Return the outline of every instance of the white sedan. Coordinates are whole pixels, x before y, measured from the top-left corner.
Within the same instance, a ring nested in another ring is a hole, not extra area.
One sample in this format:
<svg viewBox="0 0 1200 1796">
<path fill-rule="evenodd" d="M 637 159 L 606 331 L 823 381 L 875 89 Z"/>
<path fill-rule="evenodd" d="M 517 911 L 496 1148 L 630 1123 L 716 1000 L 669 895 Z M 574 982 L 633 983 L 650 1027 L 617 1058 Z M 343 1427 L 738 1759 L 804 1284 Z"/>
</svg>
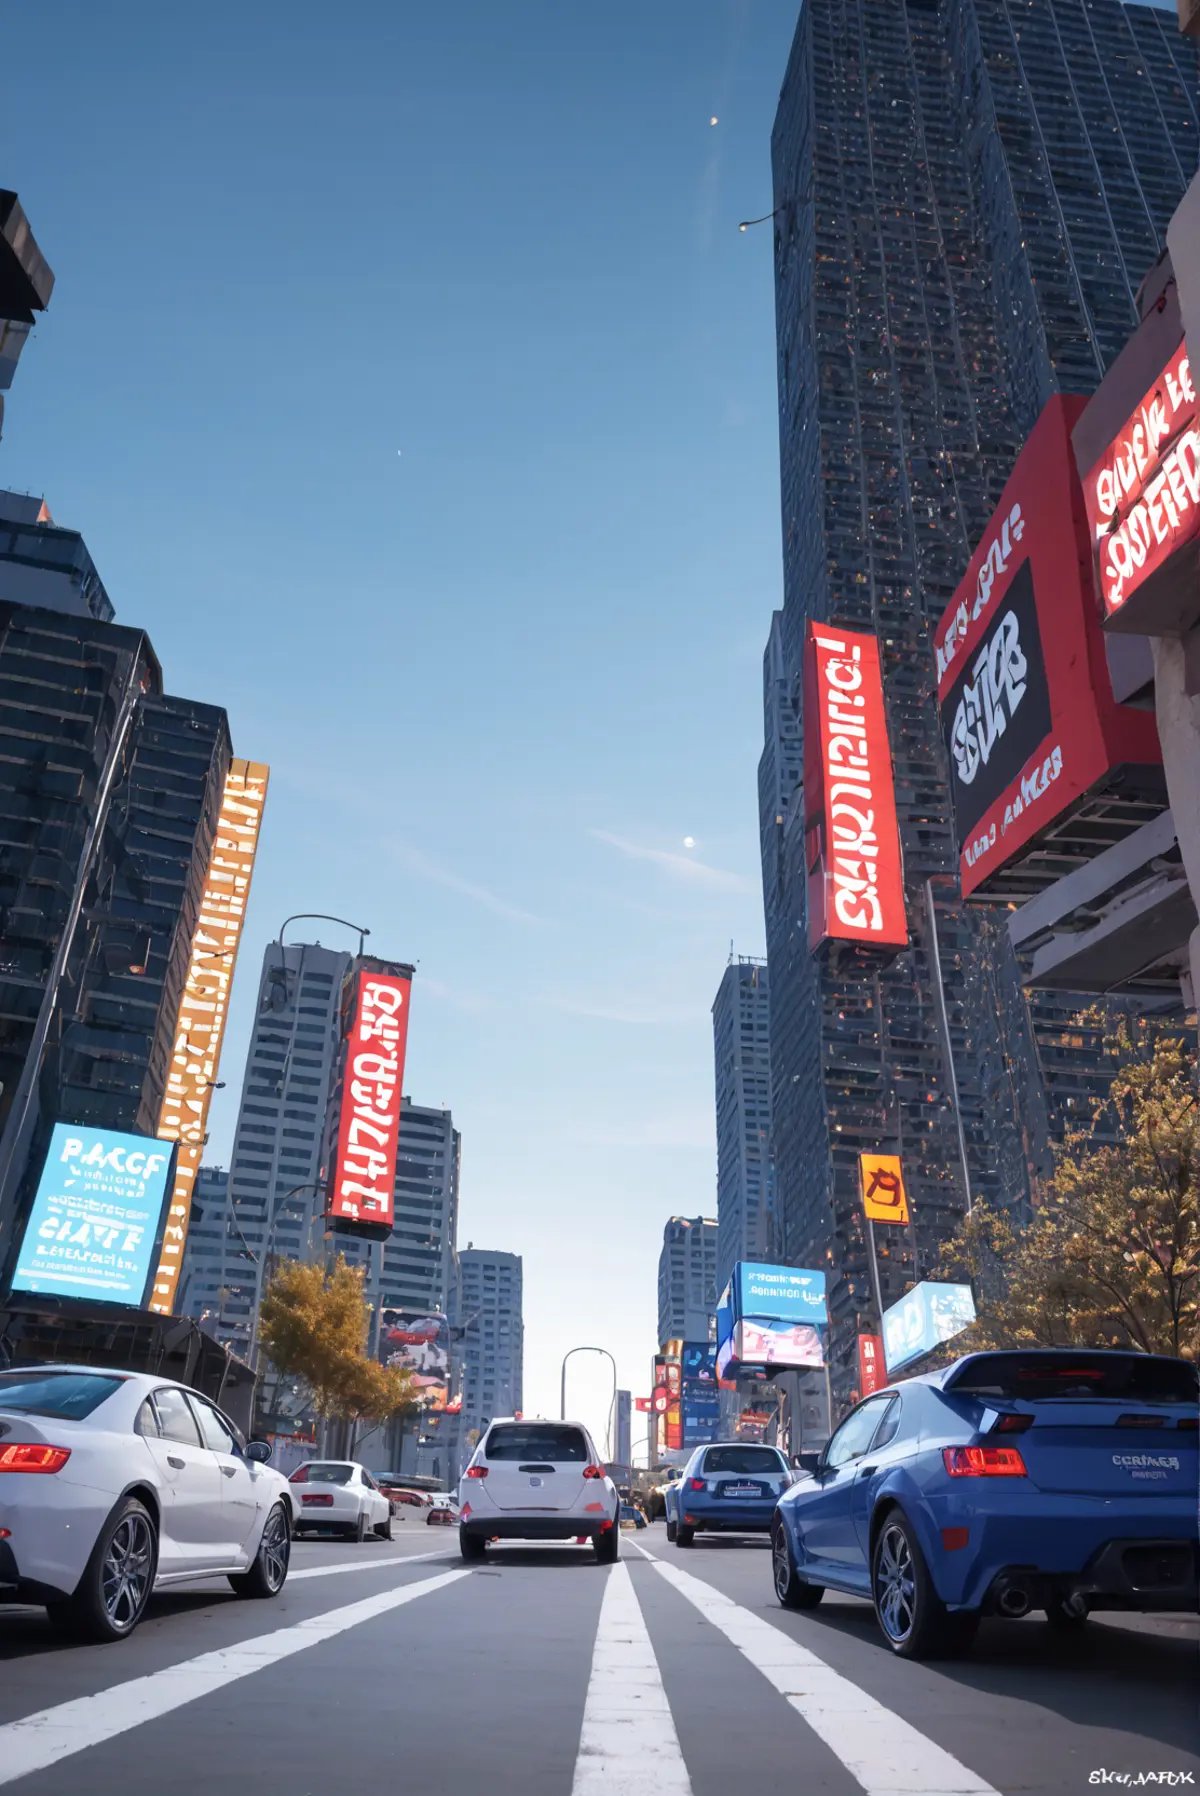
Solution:
<svg viewBox="0 0 1200 1796">
<path fill-rule="evenodd" d="M 267 1442 L 244 1442 L 237 1428 L 204 1396 L 164 1377 L 83 1366 L 47 1365 L 0 1372 L 0 1601 L 44 1604 L 53 1620 L 73 1633 L 104 1642 L 125 1637 L 138 1625 L 153 1591 L 203 1577 L 227 1576 L 236 1593 L 248 1597 L 275 1597 L 287 1578 L 295 1507 L 287 1481 L 265 1463 L 271 1452 Z"/>
<path fill-rule="evenodd" d="M 389 1541 L 393 1538 L 392 1522 L 393 1506 L 371 1473 L 360 1463 L 341 1460 L 308 1461 L 291 1475 L 290 1484 L 299 1509 L 296 1533 L 315 1531 L 338 1533 L 363 1542 L 370 1533 Z"/>
</svg>

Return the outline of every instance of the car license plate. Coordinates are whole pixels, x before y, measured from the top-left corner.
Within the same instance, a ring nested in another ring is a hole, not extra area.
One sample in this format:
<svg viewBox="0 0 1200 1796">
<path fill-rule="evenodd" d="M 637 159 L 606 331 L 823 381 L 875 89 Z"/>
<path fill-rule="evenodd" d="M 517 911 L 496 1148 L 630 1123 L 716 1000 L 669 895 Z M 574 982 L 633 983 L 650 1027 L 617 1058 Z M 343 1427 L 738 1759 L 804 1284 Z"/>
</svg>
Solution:
<svg viewBox="0 0 1200 1796">
<path fill-rule="evenodd" d="M 761 1488 L 757 1484 L 741 1483 L 726 1485 L 724 1495 L 733 1498 L 752 1498 L 761 1496 Z"/>
</svg>

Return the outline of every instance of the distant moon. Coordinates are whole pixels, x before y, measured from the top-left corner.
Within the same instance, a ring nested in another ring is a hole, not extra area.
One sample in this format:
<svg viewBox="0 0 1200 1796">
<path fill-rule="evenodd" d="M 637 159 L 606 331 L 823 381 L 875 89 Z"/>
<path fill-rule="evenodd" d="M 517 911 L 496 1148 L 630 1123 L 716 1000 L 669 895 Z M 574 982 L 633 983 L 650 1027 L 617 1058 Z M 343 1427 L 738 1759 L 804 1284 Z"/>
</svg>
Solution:
<svg viewBox="0 0 1200 1796">
<path fill-rule="evenodd" d="M 686 848 L 691 849 L 695 847 L 696 843 L 694 837 L 690 835 L 683 837 L 683 846 Z"/>
<path fill-rule="evenodd" d="M 710 116 L 710 127 L 714 127 L 718 125 L 719 121 L 717 115 Z"/>
</svg>

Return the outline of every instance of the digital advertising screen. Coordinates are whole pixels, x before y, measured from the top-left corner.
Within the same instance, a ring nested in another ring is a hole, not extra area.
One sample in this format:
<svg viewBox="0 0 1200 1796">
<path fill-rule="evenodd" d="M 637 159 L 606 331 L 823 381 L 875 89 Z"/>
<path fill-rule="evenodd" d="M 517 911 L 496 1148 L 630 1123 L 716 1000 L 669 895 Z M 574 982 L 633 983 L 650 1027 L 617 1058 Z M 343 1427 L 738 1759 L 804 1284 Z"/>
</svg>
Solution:
<svg viewBox="0 0 1200 1796">
<path fill-rule="evenodd" d="M 68 1123 L 55 1123 L 11 1285 L 13 1292 L 80 1298 L 139 1308 L 145 1304 L 157 1269 L 165 1209 L 171 1190 L 176 1145 L 150 1137 Z"/>
<path fill-rule="evenodd" d="M 884 1356 L 889 1375 L 957 1336 L 977 1319 L 970 1285 L 922 1281 L 883 1313 Z"/>
<path fill-rule="evenodd" d="M 739 1262 L 734 1270 L 735 1312 L 740 1321 L 749 1318 L 783 1322 L 827 1323 L 825 1272 L 752 1262 Z"/>
<path fill-rule="evenodd" d="M 423 1313 L 398 1309 L 384 1309 L 380 1321 L 379 1355 L 384 1365 L 408 1371 L 418 1400 L 430 1409 L 444 1409 L 449 1402 L 450 1382 L 450 1329 L 447 1317 L 440 1313 Z"/>
<path fill-rule="evenodd" d="M 715 1385 L 717 1348 L 715 1343 L 683 1343 L 681 1359 L 683 1382 L 697 1381 Z"/>
</svg>

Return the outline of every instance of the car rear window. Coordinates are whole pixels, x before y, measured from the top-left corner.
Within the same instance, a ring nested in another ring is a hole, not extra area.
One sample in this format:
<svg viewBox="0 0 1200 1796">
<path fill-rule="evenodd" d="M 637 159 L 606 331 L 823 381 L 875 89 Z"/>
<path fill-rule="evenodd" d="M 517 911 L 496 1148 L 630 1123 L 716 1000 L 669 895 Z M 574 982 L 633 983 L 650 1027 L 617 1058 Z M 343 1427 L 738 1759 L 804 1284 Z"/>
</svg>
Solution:
<svg viewBox="0 0 1200 1796">
<path fill-rule="evenodd" d="M 555 1463 L 588 1463 L 588 1450 L 584 1434 L 578 1428 L 541 1424 L 507 1424 L 493 1428 L 487 1439 L 485 1455 L 489 1461 L 521 1461 Z"/>
<path fill-rule="evenodd" d="M 1168 1404 L 1195 1403 L 1198 1393 L 1196 1369 L 1186 1362 L 1146 1355 L 1076 1354 L 1061 1353 L 1051 1356 L 1016 1352 L 985 1355 L 971 1361 L 947 1385 L 947 1389 L 970 1394 L 1032 1401 L 1098 1399 Z"/>
<path fill-rule="evenodd" d="M 782 1469 L 782 1462 L 774 1450 L 762 1447 L 733 1445 L 709 1449 L 704 1462 L 705 1473 L 710 1476 L 721 1473 L 778 1476 Z"/>
<path fill-rule="evenodd" d="M 348 1464 L 331 1464 L 311 1464 L 307 1466 L 307 1482 L 345 1485 L 350 1481 L 354 1468 Z"/>
<path fill-rule="evenodd" d="M 99 1374 L 34 1370 L 0 1373 L 0 1409 L 47 1416 L 58 1419 L 82 1420 L 88 1417 L 109 1397 L 119 1389 L 124 1380 L 119 1377 Z"/>
</svg>

